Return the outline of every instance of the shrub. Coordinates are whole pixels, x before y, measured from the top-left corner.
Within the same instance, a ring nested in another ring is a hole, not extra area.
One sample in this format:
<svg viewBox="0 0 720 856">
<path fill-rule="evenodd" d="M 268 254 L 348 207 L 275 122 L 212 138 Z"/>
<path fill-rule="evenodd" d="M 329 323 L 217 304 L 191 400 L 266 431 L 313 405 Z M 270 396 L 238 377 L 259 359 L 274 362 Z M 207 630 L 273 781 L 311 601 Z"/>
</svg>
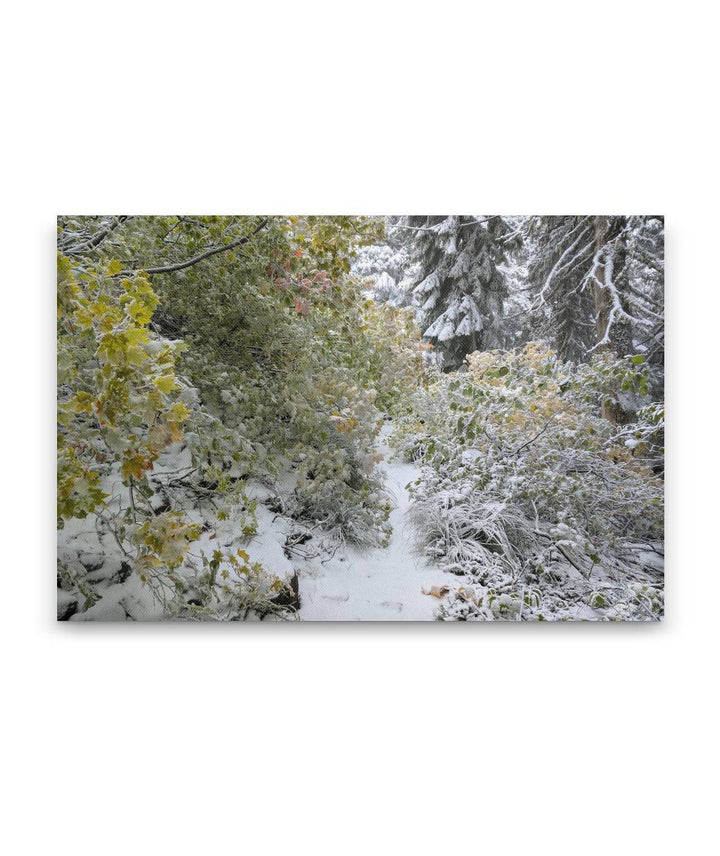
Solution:
<svg viewBox="0 0 720 856">
<path fill-rule="evenodd" d="M 411 513 L 419 539 L 427 553 L 479 585 L 461 606 L 464 614 L 482 606 L 498 617 L 488 598 L 507 595 L 519 599 L 523 609 L 505 611 L 502 617 L 568 616 L 578 608 L 586 616 L 619 617 L 617 604 L 628 601 L 628 586 L 636 577 L 643 583 L 654 573 L 637 565 L 638 546 L 662 539 L 663 483 L 652 467 L 660 410 L 651 404 L 639 410 L 637 423 L 618 427 L 601 416 L 602 401 L 613 389 L 611 377 L 642 401 L 644 369 L 637 361 L 611 359 L 605 354 L 581 370 L 559 362 L 553 352 L 533 342 L 520 351 L 475 353 L 469 357 L 467 373 L 437 377 L 431 389 L 418 395 L 413 412 L 402 421 L 394 443 L 402 454 L 423 464 L 422 480 L 409 486 L 415 502 Z M 598 581 L 608 587 L 604 605 L 588 596 Z M 540 593 L 540 603 L 523 604 L 528 585 Z M 627 443 L 628 436 L 646 438 L 646 442 Z"/>
<path fill-rule="evenodd" d="M 355 247 L 378 239 L 383 225 L 373 218 L 329 217 L 157 217 L 111 218 L 82 217 L 60 219 L 58 278 L 58 522 L 92 516 L 103 533 L 111 536 L 125 561 L 173 614 L 194 615 L 192 607 L 229 616 L 228 585 L 235 603 L 251 609 L 255 594 L 260 613 L 269 609 L 260 567 L 217 584 L 211 560 L 190 552 L 200 535 L 200 508 L 219 519 L 233 518 L 242 537 L 251 538 L 257 529 L 256 508 L 245 492 L 249 479 L 273 485 L 280 475 L 289 484 L 291 513 L 331 529 L 341 538 L 365 545 L 387 542 L 389 503 L 377 473 L 374 443 L 381 424 L 379 407 L 396 413 L 408 408 L 409 383 L 422 361 L 422 348 L 407 314 L 362 298 L 359 281 L 348 275 Z M 93 585 L 79 566 L 60 563 L 62 585 L 81 591 L 91 606 Z M 197 579 L 213 579 L 214 594 L 197 597 Z M 169 473 L 161 458 L 184 463 L 180 470 Z M 202 263 L 184 264 L 201 255 Z"/>
</svg>

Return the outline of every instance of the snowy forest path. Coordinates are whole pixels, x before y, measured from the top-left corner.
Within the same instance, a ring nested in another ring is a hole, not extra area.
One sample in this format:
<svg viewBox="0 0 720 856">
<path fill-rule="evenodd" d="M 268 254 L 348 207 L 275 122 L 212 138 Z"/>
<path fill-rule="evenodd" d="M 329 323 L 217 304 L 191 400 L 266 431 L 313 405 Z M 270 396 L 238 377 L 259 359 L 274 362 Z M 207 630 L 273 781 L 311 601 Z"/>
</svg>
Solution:
<svg viewBox="0 0 720 856">
<path fill-rule="evenodd" d="M 388 425 L 381 433 L 379 451 L 385 456 L 379 465 L 394 506 L 389 519 L 393 532 L 388 547 L 364 550 L 348 546 L 312 572 L 303 573 L 299 579 L 300 602 L 300 617 L 304 620 L 346 621 L 359 620 L 431 621 L 439 604 L 438 599 L 422 592 L 429 592 L 433 586 L 447 585 L 448 575 L 439 568 L 430 564 L 416 552 L 411 528 L 405 515 L 412 502 L 405 486 L 420 476 L 420 470 L 414 464 L 391 460 L 391 451 L 387 445 L 387 437 L 390 429 Z"/>
</svg>

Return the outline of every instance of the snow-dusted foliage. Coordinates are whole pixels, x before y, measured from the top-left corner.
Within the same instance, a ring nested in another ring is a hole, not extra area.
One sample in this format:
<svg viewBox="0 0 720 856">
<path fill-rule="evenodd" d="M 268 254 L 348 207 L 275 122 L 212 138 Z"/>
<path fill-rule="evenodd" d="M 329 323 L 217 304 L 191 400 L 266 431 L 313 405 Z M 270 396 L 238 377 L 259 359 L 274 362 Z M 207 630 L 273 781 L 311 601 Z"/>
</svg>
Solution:
<svg viewBox="0 0 720 856">
<path fill-rule="evenodd" d="M 411 513 L 417 536 L 427 554 L 466 581 L 442 611 L 443 617 L 473 619 L 507 618 L 532 620 L 660 618 L 662 611 L 662 575 L 657 569 L 663 533 L 663 486 L 657 465 L 662 452 L 662 408 L 649 405 L 646 367 L 640 359 L 619 361 L 604 353 L 579 372 L 559 361 L 553 352 L 532 343 L 520 351 L 475 353 L 468 358 L 468 373 L 439 377 L 435 386 L 418 395 L 415 413 L 404 420 L 395 440 L 403 455 L 422 462 L 422 475 L 410 489 L 415 501 Z M 614 395 L 635 397 L 649 406 L 639 411 L 638 421 L 619 430 L 600 414 L 600 401 Z"/>
<path fill-rule="evenodd" d="M 251 558 L 260 510 L 251 493 L 282 478 L 285 496 L 272 498 L 290 519 L 322 527 L 343 541 L 379 545 L 387 542 L 389 508 L 372 447 L 384 414 L 400 407 L 422 370 L 422 347 L 406 312 L 373 303 L 362 295 L 360 283 L 348 274 L 355 246 L 380 238 L 384 224 L 368 218 L 87 217 L 60 219 L 58 239 L 58 456 L 59 584 L 79 617 L 105 617 L 111 601 L 113 617 L 121 617 L 110 581 L 123 565 L 121 585 L 139 586 L 127 615 L 146 618 L 153 598 L 167 617 L 231 618 L 272 614 L 289 609 L 288 577 Z"/>
<path fill-rule="evenodd" d="M 58 220 L 58 615 L 76 620 L 422 617 L 469 619 L 658 619 L 663 612 L 663 223 L 658 217 L 505 217 L 493 216 L 353 217 L 61 217 Z M 388 442 L 401 454 L 389 461 Z"/>
</svg>

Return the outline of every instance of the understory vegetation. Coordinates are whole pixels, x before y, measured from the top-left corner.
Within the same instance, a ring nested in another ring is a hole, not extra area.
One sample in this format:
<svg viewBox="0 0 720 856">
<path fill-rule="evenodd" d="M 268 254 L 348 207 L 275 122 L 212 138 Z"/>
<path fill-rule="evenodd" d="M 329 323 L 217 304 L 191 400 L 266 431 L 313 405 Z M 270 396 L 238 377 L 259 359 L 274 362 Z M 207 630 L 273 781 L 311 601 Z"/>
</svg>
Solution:
<svg viewBox="0 0 720 856">
<path fill-rule="evenodd" d="M 403 455 L 422 463 L 422 477 L 409 487 L 414 501 L 411 512 L 417 538 L 429 556 L 466 580 L 441 611 L 446 618 L 630 618 L 657 617 L 663 609 L 662 586 L 653 585 L 642 568 L 642 555 L 652 553 L 663 532 L 662 405 L 640 407 L 636 422 L 620 429 L 601 416 L 599 403 L 615 389 L 640 396 L 648 381 L 642 356 L 619 361 L 604 354 L 578 370 L 560 361 L 552 350 L 532 342 L 518 351 L 474 353 L 468 357 L 469 372 L 461 375 L 439 375 L 433 385 L 416 396 L 414 412 L 403 419 L 394 440 Z"/>
<path fill-rule="evenodd" d="M 248 564 L 243 548 L 196 550 L 211 516 L 231 523 L 242 546 L 256 534 L 257 501 L 247 495 L 248 480 L 271 486 L 281 474 L 291 470 L 296 483 L 289 493 L 287 514 L 321 525 L 339 538 L 372 546 L 386 543 L 389 503 L 375 470 L 373 439 L 385 414 L 397 407 L 420 363 L 420 342 L 406 313 L 376 304 L 361 295 L 359 281 L 348 276 L 352 247 L 381 237 L 382 223 L 366 218 L 145 217 L 141 218 L 60 218 L 58 241 L 58 520 L 61 528 L 90 517 L 98 540 L 87 562 L 60 537 L 59 580 L 63 590 L 82 593 L 81 610 L 91 609 L 100 598 L 90 571 L 111 543 L 123 566 L 149 588 L 171 616 L 242 617 L 276 611 L 288 597 L 287 584 L 270 569 Z"/>
<path fill-rule="evenodd" d="M 66 216 L 58 218 L 58 615 L 63 618 L 113 619 L 152 617 L 229 620 L 300 616 L 303 557 L 322 560 L 339 549 L 384 550 L 394 535 L 389 519 L 395 499 L 386 488 L 378 437 L 384 424 L 398 458 L 416 464 L 409 512 L 416 551 L 457 581 L 439 598 L 438 617 L 448 619 L 658 619 L 663 611 L 662 229 L 656 218 L 304 217 Z"/>
</svg>

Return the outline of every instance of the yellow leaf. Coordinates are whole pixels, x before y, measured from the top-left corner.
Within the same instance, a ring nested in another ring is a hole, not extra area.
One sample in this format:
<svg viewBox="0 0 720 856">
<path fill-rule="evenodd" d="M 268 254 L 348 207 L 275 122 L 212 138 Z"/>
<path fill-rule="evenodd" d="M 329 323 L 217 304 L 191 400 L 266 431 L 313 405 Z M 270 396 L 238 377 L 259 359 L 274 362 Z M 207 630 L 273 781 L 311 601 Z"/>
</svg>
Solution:
<svg viewBox="0 0 720 856">
<path fill-rule="evenodd" d="M 126 358 L 128 365 L 140 365 L 148 356 L 145 350 L 139 346 L 129 346 L 126 353 Z"/>
<path fill-rule="evenodd" d="M 146 329 L 139 327 L 132 327 L 125 330 L 125 340 L 131 345 L 137 345 L 148 341 L 148 332 Z"/>
<path fill-rule="evenodd" d="M 185 421 L 191 413 L 183 402 L 175 402 L 168 412 L 168 416 L 171 421 L 178 423 Z"/>
<path fill-rule="evenodd" d="M 92 413 L 95 402 L 94 397 L 89 393 L 84 391 L 80 391 L 74 396 L 73 403 L 75 412 L 78 413 L 83 412 Z"/>
<path fill-rule="evenodd" d="M 177 384 L 173 375 L 163 375 L 156 378 L 153 383 L 156 388 L 165 393 L 169 393 L 177 388 Z"/>
</svg>

